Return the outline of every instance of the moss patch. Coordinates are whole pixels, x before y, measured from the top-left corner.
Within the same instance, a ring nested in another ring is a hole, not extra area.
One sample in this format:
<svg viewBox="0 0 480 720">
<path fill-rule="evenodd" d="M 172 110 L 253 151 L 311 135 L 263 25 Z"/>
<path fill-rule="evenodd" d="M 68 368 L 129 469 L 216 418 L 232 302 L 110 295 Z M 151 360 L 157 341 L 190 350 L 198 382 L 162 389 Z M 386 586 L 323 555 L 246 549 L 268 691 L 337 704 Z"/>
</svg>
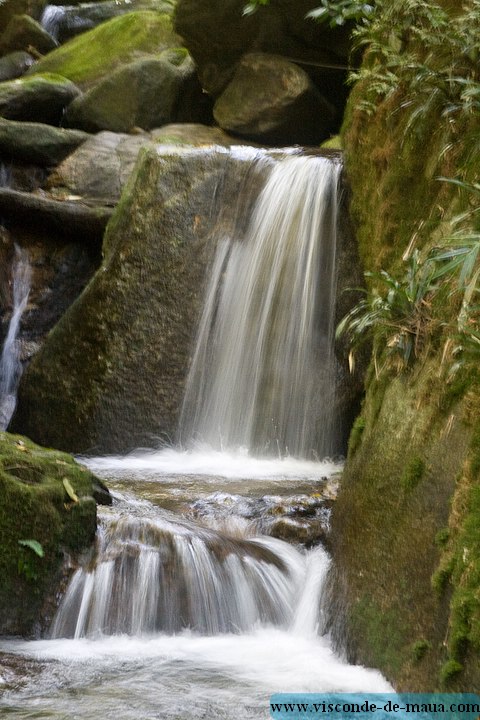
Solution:
<svg viewBox="0 0 480 720">
<path fill-rule="evenodd" d="M 92 544 L 96 529 L 96 505 L 92 496 L 96 479 L 88 470 L 63 453 L 43 449 L 23 437 L 0 433 L 0 576 L 2 580 L 0 587 L 0 633 L 28 634 L 40 627 L 41 616 L 48 594 L 54 594 L 65 552 L 74 556 Z M 63 482 L 66 478 L 78 497 L 78 502 L 71 502 Z M 44 554 L 35 551 L 35 542 Z"/>
<path fill-rule="evenodd" d="M 153 11 L 136 11 L 110 20 L 89 31 L 74 38 L 46 56 L 36 64 L 29 74 L 52 72 L 60 74 L 83 87 L 87 87 L 110 73 L 120 65 L 150 54 L 156 54 L 166 49 L 181 46 L 180 38 L 173 32 L 171 18 L 165 14 L 160 14 Z"/>
</svg>

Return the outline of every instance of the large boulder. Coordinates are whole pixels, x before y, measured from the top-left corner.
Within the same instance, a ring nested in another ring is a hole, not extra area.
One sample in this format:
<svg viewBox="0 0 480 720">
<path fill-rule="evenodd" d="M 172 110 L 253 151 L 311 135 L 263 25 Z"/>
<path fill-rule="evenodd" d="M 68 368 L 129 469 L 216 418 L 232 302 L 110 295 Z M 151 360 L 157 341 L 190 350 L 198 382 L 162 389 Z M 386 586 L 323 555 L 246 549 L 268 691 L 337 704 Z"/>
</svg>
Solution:
<svg viewBox="0 0 480 720">
<path fill-rule="evenodd" d="M 87 133 L 76 130 L 70 130 L 58 128 L 40 123 L 20 122 L 0 119 L 0 153 L 2 157 L 10 160 L 27 162 L 44 166 L 53 166 L 59 163 L 90 137 Z"/>
<path fill-rule="evenodd" d="M 16 15 L 10 21 L 4 32 L 0 37 L 0 54 L 3 55 L 15 51 L 26 51 L 32 48 L 40 54 L 46 54 L 56 47 L 57 43 L 49 33 L 43 29 L 39 23 L 28 15 Z"/>
<path fill-rule="evenodd" d="M 42 75 L 27 76 L 0 84 L 0 116 L 9 120 L 32 121 L 55 125 L 59 124 L 65 108 L 81 91 L 69 80 L 62 76 L 46 73 Z"/>
<path fill-rule="evenodd" d="M 317 144 L 327 137 L 335 119 L 335 108 L 324 99 L 315 87 L 307 74 L 298 66 L 281 57 L 262 53 L 253 53 L 244 56 L 239 63 L 232 79 L 214 106 L 214 117 L 221 128 L 229 132 L 268 143 L 281 144 L 297 143 L 306 144 Z"/>
<path fill-rule="evenodd" d="M 23 427 L 34 439 L 44 438 L 48 444 L 77 451 L 115 452 L 150 442 L 153 436 L 172 435 L 176 428 L 183 395 L 183 389 L 208 262 L 214 245 L 207 242 L 216 213 L 211 204 L 220 183 L 227 182 L 224 171 L 229 154 L 189 149 L 160 155 L 154 150 L 143 150 L 136 170 L 109 225 L 105 238 L 103 264 L 78 300 L 74 303 L 56 326 L 24 374 L 14 428 Z M 232 198 L 238 196 L 238 176 L 231 181 Z"/>
<path fill-rule="evenodd" d="M 65 454 L 40 448 L 25 438 L 0 433 L 0 574 L 0 634 L 26 634 L 39 633 L 43 622 L 48 621 L 54 606 L 55 594 L 62 578 L 62 568 L 66 554 L 72 560 L 93 545 L 96 529 L 96 504 L 93 495 L 105 496 L 102 484 L 86 469 Z"/>
<path fill-rule="evenodd" d="M 127 132 L 136 126 L 147 130 L 175 120 L 181 108 L 181 100 L 188 86 L 195 83 L 196 77 L 193 65 L 186 50 L 166 51 L 159 56 L 140 59 L 119 68 L 73 102 L 67 110 L 64 121 L 67 126 L 79 128 L 92 132 L 100 130 L 109 130 L 115 132 Z M 197 94 L 199 111 L 201 111 L 202 92 L 197 80 Z"/>
<path fill-rule="evenodd" d="M 178 0 L 175 21 L 175 25 L 198 66 L 203 87 L 216 97 L 222 92 L 230 80 L 241 57 L 249 52 L 264 52 L 277 54 L 295 61 L 312 74 L 321 91 L 332 103 L 344 93 L 339 92 L 344 71 L 327 66 L 347 66 L 350 49 L 350 28 L 346 26 L 332 29 L 327 25 L 317 23 L 305 17 L 307 13 L 318 5 L 318 0 L 277 0 L 259 8 L 253 15 L 243 16 L 246 0 Z"/>
<path fill-rule="evenodd" d="M 58 73 L 78 84 L 82 88 L 90 87 L 101 79 L 108 76 L 118 67 L 135 59 L 158 53 L 170 48 L 180 47 L 181 43 L 180 39 L 173 31 L 170 15 L 149 11 L 138 11 L 129 13 L 112 19 L 85 33 L 72 39 L 43 58 L 28 72 L 32 73 Z"/>
</svg>

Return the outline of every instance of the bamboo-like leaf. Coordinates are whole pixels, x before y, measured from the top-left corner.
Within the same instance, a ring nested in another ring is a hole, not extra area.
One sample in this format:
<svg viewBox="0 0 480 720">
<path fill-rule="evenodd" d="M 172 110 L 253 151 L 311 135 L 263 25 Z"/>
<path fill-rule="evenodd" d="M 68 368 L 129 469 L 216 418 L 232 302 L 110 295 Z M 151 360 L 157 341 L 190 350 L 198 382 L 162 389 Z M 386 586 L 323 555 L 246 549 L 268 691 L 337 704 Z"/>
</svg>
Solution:
<svg viewBox="0 0 480 720">
<path fill-rule="evenodd" d="M 79 499 L 73 488 L 71 484 L 67 478 L 63 478 L 63 485 L 67 494 L 72 501 L 78 504 L 79 500 Z"/>
<path fill-rule="evenodd" d="M 38 541 L 31 539 L 27 539 L 23 540 L 18 540 L 18 544 L 22 546 L 30 548 L 37 556 L 41 558 L 44 557 L 44 551 L 42 545 Z"/>
</svg>

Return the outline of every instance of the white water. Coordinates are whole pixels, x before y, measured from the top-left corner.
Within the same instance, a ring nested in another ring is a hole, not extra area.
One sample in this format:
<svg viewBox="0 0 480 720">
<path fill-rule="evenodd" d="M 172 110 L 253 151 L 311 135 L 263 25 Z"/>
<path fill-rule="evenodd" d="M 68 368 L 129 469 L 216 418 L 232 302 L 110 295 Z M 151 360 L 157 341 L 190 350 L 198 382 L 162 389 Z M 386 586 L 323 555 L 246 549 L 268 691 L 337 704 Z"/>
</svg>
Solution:
<svg viewBox="0 0 480 720">
<path fill-rule="evenodd" d="M 287 480 L 319 479 L 341 470 L 341 463 L 328 460 L 317 462 L 289 457 L 254 457 L 246 449 L 218 451 L 205 447 L 190 451 L 167 448 L 160 450 L 138 450 L 124 456 L 111 456 L 81 459 L 93 472 L 120 475 L 141 476 L 147 480 L 151 475 L 155 479 L 163 475 L 184 475 L 231 479 L 268 479 L 281 482 Z"/>
<path fill-rule="evenodd" d="M 122 488 L 136 494 L 129 497 L 118 495 L 113 509 L 102 509 L 104 533 L 97 565 L 77 572 L 52 630 L 59 634 L 77 634 L 77 639 L 61 638 L 31 642 L 10 640 L 0 641 L 0 650 L 32 662 L 26 686 L 6 691 L 0 701 L 0 712 L 17 719 L 94 720 L 185 720 L 205 718 L 212 720 L 267 720 L 270 694 L 277 692 L 385 692 L 392 689 L 378 671 L 350 665 L 333 652 L 328 636 L 323 634 L 324 616 L 322 589 L 330 559 L 321 547 L 306 551 L 272 538 L 236 539 L 206 529 L 164 511 L 137 495 L 141 482 L 123 475 Z M 107 458 L 90 461 L 105 478 L 118 477 L 120 460 L 115 458 L 109 470 Z M 171 476 L 157 467 L 155 484 L 174 487 L 186 476 Z M 238 481 L 222 478 L 215 489 L 227 489 Z M 270 486 L 272 479 L 260 480 L 257 476 L 245 482 Z M 179 453 L 176 466 L 180 472 L 184 453 Z M 195 497 L 193 476 L 191 482 L 192 502 Z M 159 580 L 161 567 L 165 570 L 163 582 Z M 161 612 L 159 617 L 156 604 L 160 597 Z M 312 490 L 318 482 L 310 479 Z M 150 473 L 148 483 L 154 484 Z"/>
<path fill-rule="evenodd" d="M 256 205 L 245 240 L 229 237 L 220 242 L 211 276 L 186 390 L 179 434 L 182 442 L 188 444 L 197 438 L 217 449 L 248 447 L 257 454 L 321 458 L 335 450 L 335 420 L 333 413 L 335 390 L 335 367 L 333 339 L 336 274 L 335 270 L 337 198 L 340 166 L 320 157 L 290 157 L 275 164 Z"/>
<path fill-rule="evenodd" d="M 7 428 L 16 406 L 16 393 L 22 370 L 18 337 L 21 318 L 27 306 L 30 291 L 31 269 L 27 251 L 15 245 L 15 256 L 12 269 L 12 313 L 0 360 L 0 431 Z"/>
<path fill-rule="evenodd" d="M 59 27 L 65 16 L 65 12 L 66 8 L 64 6 L 52 5 L 47 5 L 42 14 L 40 22 L 42 26 L 57 42 L 59 38 Z"/>
</svg>

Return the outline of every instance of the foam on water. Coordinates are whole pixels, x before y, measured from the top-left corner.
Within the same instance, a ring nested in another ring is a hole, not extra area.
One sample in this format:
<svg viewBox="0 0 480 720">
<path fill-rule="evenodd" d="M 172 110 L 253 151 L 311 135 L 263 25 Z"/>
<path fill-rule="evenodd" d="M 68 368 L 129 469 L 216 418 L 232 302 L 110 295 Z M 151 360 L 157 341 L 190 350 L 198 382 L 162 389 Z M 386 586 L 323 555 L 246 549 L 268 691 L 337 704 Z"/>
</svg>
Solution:
<svg viewBox="0 0 480 720">
<path fill-rule="evenodd" d="M 287 457 L 281 458 L 260 458 L 251 456 L 247 450 L 229 451 L 217 451 L 206 448 L 193 451 L 185 451 L 172 448 L 157 451 L 149 450 L 139 450 L 124 456 L 85 457 L 79 459 L 94 472 L 112 475 L 142 475 L 143 479 L 153 478 L 157 480 L 158 476 L 187 475 L 209 476 L 213 478 L 261 480 L 265 479 L 282 481 L 289 480 L 321 479 L 341 471 L 342 466 L 340 462 L 325 460 L 318 462 Z"/>
</svg>

